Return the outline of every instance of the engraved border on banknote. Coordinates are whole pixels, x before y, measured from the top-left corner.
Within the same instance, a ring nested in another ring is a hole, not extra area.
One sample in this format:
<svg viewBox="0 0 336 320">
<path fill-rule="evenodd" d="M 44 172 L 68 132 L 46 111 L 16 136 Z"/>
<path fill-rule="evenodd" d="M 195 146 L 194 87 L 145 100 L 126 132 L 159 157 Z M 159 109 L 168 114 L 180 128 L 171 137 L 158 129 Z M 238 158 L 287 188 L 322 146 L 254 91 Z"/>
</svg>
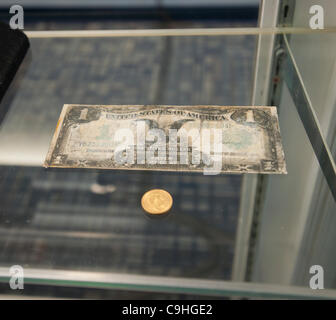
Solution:
<svg viewBox="0 0 336 320">
<path fill-rule="evenodd" d="M 260 159 L 259 163 L 253 163 L 243 166 L 232 165 L 223 163 L 221 173 L 255 173 L 278 174 L 287 174 L 284 154 L 281 142 L 280 129 L 278 123 L 278 119 L 276 107 L 270 106 L 226 106 L 204 105 L 186 106 L 164 105 L 90 105 L 64 104 L 62 111 L 44 163 L 44 167 L 73 168 L 108 169 L 121 170 L 142 170 L 187 172 L 202 172 L 204 167 L 193 167 L 189 165 L 183 165 L 179 164 L 175 165 L 168 164 L 166 165 L 160 164 L 149 166 L 147 165 L 135 164 L 131 166 L 114 166 L 112 159 L 110 162 L 102 161 L 100 162 L 92 160 L 87 162 L 84 158 L 82 163 L 74 163 L 65 159 L 68 157 L 60 152 L 62 141 L 66 141 L 66 137 L 69 132 L 69 127 L 78 122 L 78 114 L 81 109 L 88 108 L 92 110 L 90 115 L 91 119 L 85 122 L 95 121 L 99 118 L 100 111 L 95 113 L 95 108 L 118 115 L 124 115 L 146 111 L 152 111 L 158 109 L 187 111 L 201 114 L 205 116 L 210 115 L 220 115 L 232 111 L 234 111 L 239 121 L 239 112 L 245 109 L 263 111 L 270 119 L 264 119 L 264 130 L 267 130 L 273 146 L 270 151 L 272 155 L 266 159 Z M 76 121 L 71 118 L 71 113 L 74 109 L 77 116 Z M 54 161 L 58 156 L 58 162 Z"/>
</svg>

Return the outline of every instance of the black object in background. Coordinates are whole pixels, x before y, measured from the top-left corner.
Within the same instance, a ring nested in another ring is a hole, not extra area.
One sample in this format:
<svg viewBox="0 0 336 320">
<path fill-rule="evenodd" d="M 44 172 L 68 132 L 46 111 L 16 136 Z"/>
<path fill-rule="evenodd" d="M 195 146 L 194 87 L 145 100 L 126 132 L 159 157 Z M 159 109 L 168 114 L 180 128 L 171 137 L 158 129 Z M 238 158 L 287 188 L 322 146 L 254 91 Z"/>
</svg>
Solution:
<svg viewBox="0 0 336 320">
<path fill-rule="evenodd" d="M 29 47 L 29 43 L 28 39 L 24 33 L 18 30 L 12 30 L 9 26 L 5 24 L 0 22 L 0 103 L 7 90 L 27 52 Z M 0 120 L 4 110 L 1 110 L 1 104 L 0 107 Z"/>
</svg>

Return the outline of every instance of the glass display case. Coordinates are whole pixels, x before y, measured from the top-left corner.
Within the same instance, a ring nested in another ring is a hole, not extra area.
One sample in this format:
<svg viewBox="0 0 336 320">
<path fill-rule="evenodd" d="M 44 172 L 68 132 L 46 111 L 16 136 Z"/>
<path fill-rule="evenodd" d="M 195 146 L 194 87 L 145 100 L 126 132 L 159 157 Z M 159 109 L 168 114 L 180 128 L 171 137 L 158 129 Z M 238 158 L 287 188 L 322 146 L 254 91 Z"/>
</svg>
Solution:
<svg viewBox="0 0 336 320">
<path fill-rule="evenodd" d="M 319 1 L 324 10 L 324 29 L 313 30 L 309 27 L 310 9 L 314 1 L 286 1 L 269 0 L 261 2 L 258 27 L 250 25 L 230 26 L 198 23 L 189 28 L 158 28 L 150 23 L 143 29 L 124 28 L 123 24 L 98 24 L 89 30 L 46 30 L 43 25 L 32 31 L 24 30 L 30 41 L 30 50 L 0 107 L 7 112 L 0 125 L 0 287 L 2 295 L 42 295 L 48 290 L 51 295 L 63 295 L 61 288 L 71 288 L 74 297 L 90 296 L 131 297 L 142 294 L 147 297 L 286 298 L 336 298 L 336 262 L 334 246 L 336 239 L 336 191 L 335 168 L 336 140 L 336 33 L 334 1 Z M 237 105 L 275 105 L 278 109 L 279 121 L 288 175 L 232 174 L 210 176 L 194 173 L 43 168 L 43 164 L 62 106 L 67 103 L 84 104 Z M 160 188 L 169 191 L 175 201 L 172 211 L 163 219 L 150 219 L 142 210 L 140 200 L 146 190 Z M 10 267 L 14 265 L 23 266 L 26 290 L 14 291 L 9 288 Z M 312 290 L 311 283 L 316 265 L 322 267 L 324 290 Z"/>
</svg>

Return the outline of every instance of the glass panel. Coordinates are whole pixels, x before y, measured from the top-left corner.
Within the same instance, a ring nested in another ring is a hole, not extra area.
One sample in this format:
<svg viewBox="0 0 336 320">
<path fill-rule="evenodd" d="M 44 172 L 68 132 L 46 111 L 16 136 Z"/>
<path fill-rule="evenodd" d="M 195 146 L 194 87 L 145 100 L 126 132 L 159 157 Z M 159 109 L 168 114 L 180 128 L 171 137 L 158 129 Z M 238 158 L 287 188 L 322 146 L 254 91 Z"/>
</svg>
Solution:
<svg viewBox="0 0 336 320">
<path fill-rule="evenodd" d="M 263 201 L 260 216 L 257 222 L 258 228 L 254 238 L 256 242 L 253 258 L 253 270 L 250 274 L 252 281 L 282 284 L 298 285 L 309 288 L 309 282 L 312 276 L 309 269 L 314 265 L 321 265 L 325 271 L 324 288 L 335 288 L 334 278 L 335 274 L 335 264 L 332 246 L 335 240 L 336 204 L 329 189 L 304 128 L 286 85 L 284 86 L 279 107 L 279 118 L 288 174 L 280 176 L 272 175 L 265 177 Z"/>
<path fill-rule="evenodd" d="M 254 36 L 237 36 L 233 37 L 201 37 L 58 39 L 32 39 L 30 60 L 20 85 L 10 103 L 10 108 L 0 128 L 1 224 L 2 241 L 1 266 L 21 265 L 25 268 L 38 268 L 142 274 L 229 280 L 231 275 L 239 203 L 241 175 L 205 176 L 201 174 L 113 171 L 43 169 L 42 165 L 62 107 L 64 103 L 111 104 L 248 105 L 250 101 L 254 53 L 256 40 Z M 152 220 L 145 216 L 140 205 L 140 199 L 144 192 L 152 188 L 163 188 L 170 192 L 174 199 L 174 207 L 168 217 L 162 220 Z"/>
<path fill-rule="evenodd" d="M 336 51 L 336 36 L 335 29 L 336 25 L 335 18 L 336 2 L 332 0 L 321 0 L 315 3 L 315 1 L 295 0 L 295 12 L 293 18 L 293 27 L 301 27 L 310 28 L 310 24 L 323 29 L 333 31 L 325 33 L 313 33 L 312 31 L 306 34 L 294 34 L 290 36 L 289 43 L 304 84 L 310 98 L 318 119 L 320 123 L 323 134 L 329 147 L 332 148 L 333 140 L 333 132 L 328 138 L 327 133 L 330 128 L 336 126 L 334 111 L 336 100 L 336 68 L 335 55 L 330 53 Z M 335 159 L 335 155 L 335 149 L 333 155 Z"/>
<path fill-rule="evenodd" d="M 327 33 L 325 34 L 291 35 L 289 43 L 292 51 L 304 84 L 311 101 L 319 122 L 323 134 L 330 149 L 332 147 L 334 136 L 327 137 L 327 133 L 331 126 L 335 127 L 335 120 L 334 111 L 336 100 L 336 71 L 335 56 L 329 53 L 336 51 L 336 33 Z M 333 153 L 334 159 L 336 159 L 335 153 Z"/>
</svg>

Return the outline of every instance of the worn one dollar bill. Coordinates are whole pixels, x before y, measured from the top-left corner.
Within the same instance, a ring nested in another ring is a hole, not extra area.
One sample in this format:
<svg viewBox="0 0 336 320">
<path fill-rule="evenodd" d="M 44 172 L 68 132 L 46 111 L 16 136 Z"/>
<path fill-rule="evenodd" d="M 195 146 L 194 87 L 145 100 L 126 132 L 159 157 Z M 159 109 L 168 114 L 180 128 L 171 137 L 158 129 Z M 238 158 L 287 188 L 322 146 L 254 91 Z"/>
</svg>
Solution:
<svg viewBox="0 0 336 320">
<path fill-rule="evenodd" d="M 256 173 L 279 174 L 287 173 L 280 134 L 276 107 L 260 106 L 174 106 L 150 105 L 68 105 L 63 107 L 51 145 L 45 161 L 45 167 L 145 170 L 176 171 L 198 171 L 207 174 L 232 173 Z"/>
</svg>

